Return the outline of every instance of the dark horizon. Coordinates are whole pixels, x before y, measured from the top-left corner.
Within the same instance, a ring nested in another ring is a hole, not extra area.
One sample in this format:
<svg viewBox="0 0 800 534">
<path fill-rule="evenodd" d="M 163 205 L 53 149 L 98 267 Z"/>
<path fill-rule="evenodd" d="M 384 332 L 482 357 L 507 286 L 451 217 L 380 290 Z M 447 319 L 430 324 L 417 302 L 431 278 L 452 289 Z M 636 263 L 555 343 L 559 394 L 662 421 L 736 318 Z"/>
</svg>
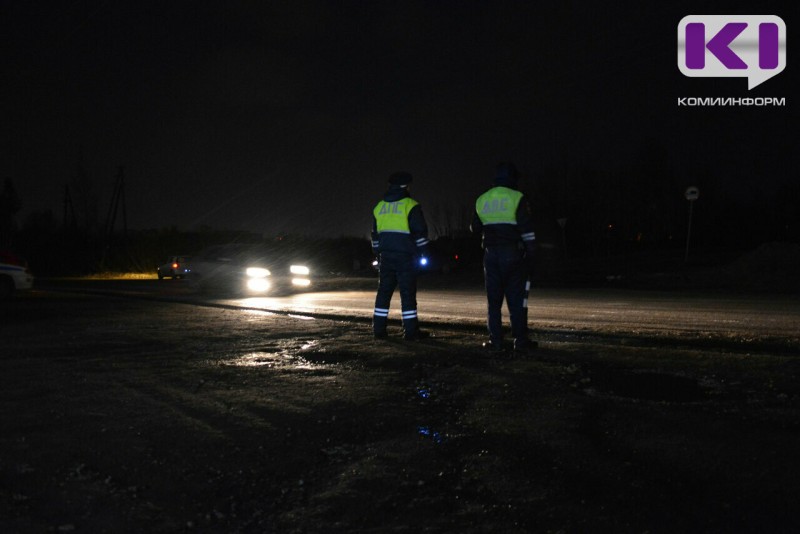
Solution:
<svg viewBox="0 0 800 534">
<path fill-rule="evenodd" d="M 191 230 L 202 225 L 270 234 L 367 235 L 372 207 L 382 195 L 390 172 L 404 168 L 415 175 L 413 191 L 432 221 L 469 206 L 490 181 L 496 161 L 514 161 L 526 176 L 522 189 L 548 196 L 532 200 L 553 217 L 576 218 L 587 175 L 601 182 L 604 195 L 618 194 L 643 207 L 649 197 L 674 194 L 680 207 L 684 189 L 693 184 L 702 190 L 697 206 L 732 219 L 713 221 L 720 227 L 774 216 L 774 204 L 797 184 L 797 113 L 793 105 L 797 76 L 790 59 L 785 71 L 749 92 L 744 78 L 706 79 L 684 77 L 676 66 L 676 27 L 683 16 L 703 11 L 694 2 L 644 8 L 634 3 L 606 7 L 536 6 L 529 3 L 460 2 L 385 4 L 310 2 L 248 6 L 239 4 L 122 2 L 109 5 L 81 1 L 5 5 L 2 10 L 6 71 L 14 73 L 4 94 L 3 160 L 0 177 L 12 179 L 23 204 L 19 223 L 35 212 L 51 210 L 60 221 L 65 185 L 78 195 L 80 172 L 85 172 L 103 225 L 119 166 L 124 167 L 129 227 Z M 680 97 L 777 97 L 788 101 L 783 107 L 678 107 Z M 755 11 L 780 15 L 791 32 L 796 7 L 788 12 L 768 3 Z M 635 174 L 641 176 L 641 188 L 635 196 L 628 186 Z M 752 6 L 736 3 L 729 12 L 752 13 Z"/>
</svg>

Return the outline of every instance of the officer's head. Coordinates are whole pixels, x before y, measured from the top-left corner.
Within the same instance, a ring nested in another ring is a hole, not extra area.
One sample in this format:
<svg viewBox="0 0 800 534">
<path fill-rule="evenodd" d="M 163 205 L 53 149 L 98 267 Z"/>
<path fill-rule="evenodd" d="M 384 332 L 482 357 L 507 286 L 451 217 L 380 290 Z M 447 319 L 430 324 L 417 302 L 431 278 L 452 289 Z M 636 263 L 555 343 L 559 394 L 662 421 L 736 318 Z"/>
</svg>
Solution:
<svg viewBox="0 0 800 534">
<path fill-rule="evenodd" d="M 413 178 L 411 174 L 407 172 L 403 171 L 399 171 L 391 174 L 389 178 L 389 185 L 396 186 L 406 188 L 412 182 Z"/>
<path fill-rule="evenodd" d="M 495 184 L 499 186 L 515 187 L 517 184 L 519 174 L 514 164 L 510 162 L 502 162 L 497 164 L 495 174 Z"/>
</svg>

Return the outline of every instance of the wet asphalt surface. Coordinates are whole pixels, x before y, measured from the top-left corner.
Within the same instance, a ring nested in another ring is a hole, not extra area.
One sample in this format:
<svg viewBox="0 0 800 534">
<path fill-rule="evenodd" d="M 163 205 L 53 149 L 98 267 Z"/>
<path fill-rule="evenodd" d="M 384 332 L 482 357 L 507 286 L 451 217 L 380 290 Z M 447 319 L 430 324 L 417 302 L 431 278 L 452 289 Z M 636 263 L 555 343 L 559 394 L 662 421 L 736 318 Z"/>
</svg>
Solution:
<svg viewBox="0 0 800 534">
<path fill-rule="evenodd" d="M 604 288 L 567 289 L 533 287 L 529 300 L 529 324 L 532 331 L 541 335 L 590 338 L 623 339 L 646 345 L 687 344 L 700 347 L 795 353 L 800 350 L 800 299 L 795 295 L 765 294 L 735 292 L 651 291 Z M 279 296 L 213 294 L 198 293 L 186 280 L 97 280 L 87 281 L 63 280 L 41 281 L 38 286 L 44 289 L 89 294 L 124 296 L 201 305 L 260 310 L 286 314 L 303 314 L 320 318 L 342 319 L 362 322 L 371 320 L 376 282 L 370 278 L 328 280 L 320 284 L 322 290 Z M 419 279 L 418 306 L 421 322 L 430 327 L 460 328 L 483 333 L 485 322 L 485 296 L 478 282 L 451 281 L 448 277 L 423 278 Z M 394 296 L 391 318 L 399 317 L 399 295 Z"/>
<path fill-rule="evenodd" d="M 597 290 L 535 292 L 531 323 L 541 346 L 534 355 L 488 354 L 477 348 L 483 338 L 479 293 L 470 288 L 421 288 L 420 307 L 431 310 L 433 339 L 411 345 L 394 336 L 384 343 L 370 339 L 371 289 L 334 287 L 331 291 L 257 301 L 196 295 L 181 283 L 60 281 L 0 306 L 0 365 L 0 531 L 13 532 L 794 532 L 797 524 L 800 395 L 797 333 L 790 328 L 798 310 L 789 298 L 752 295 L 706 296 Z"/>
</svg>

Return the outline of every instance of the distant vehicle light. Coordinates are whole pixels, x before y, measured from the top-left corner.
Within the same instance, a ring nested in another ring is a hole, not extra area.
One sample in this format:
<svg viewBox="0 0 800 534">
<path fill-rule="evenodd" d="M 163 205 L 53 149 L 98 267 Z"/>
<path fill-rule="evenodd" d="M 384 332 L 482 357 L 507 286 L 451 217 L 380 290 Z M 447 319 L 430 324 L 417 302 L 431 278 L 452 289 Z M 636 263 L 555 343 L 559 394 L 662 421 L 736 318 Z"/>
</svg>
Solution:
<svg viewBox="0 0 800 534">
<path fill-rule="evenodd" d="M 428 264 L 428 259 L 424 257 L 421 257 L 419 261 L 420 265 L 425 266 Z"/>
<path fill-rule="evenodd" d="M 255 277 L 257 278 L 252 278 L 247 281 L 247 288 L 252 291 L 259 292 L 264 292 L 270 289 L 270 282 L 263 277 Z"/>
<path fill-rule="evenodd" d="M 259 279 L 267 277 L 271 274 L 269 270 L 264 268 L 254 267 L 250 267 L 246 269 L 246 275 L 251 278 Z"/>
<path fill-rule="evenodd" d="M 311 282 L 307 279 L 297 278 L 293 278 L 291 282 L 293 284 L 292 285 L 304 287 L 308 287 L 309 286 Z"/>
<path fill-rule="evenodd" d="M 303 275 L 309 275 L 310 271 L 308 267 L 299 265 L 291 265 L 290 267 L 290 271 L 292 274 Z"/>
</svg>

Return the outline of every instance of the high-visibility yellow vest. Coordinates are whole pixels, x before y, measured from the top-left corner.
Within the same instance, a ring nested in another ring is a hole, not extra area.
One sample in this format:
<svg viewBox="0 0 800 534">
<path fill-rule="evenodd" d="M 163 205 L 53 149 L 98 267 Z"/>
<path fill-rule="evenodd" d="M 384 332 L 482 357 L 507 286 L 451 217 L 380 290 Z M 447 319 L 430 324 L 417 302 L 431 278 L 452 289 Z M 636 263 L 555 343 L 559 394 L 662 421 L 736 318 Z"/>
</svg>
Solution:
<svg viewBox="0 0 800 534">
<path fill-rule="evenodd" d="M 410 234 L 410 229 L 408 219 L 408 215 L 413 208 L 419 203 L 409 197 L 404 198 L 393 202 L 382 201 L 377 204 L 373 211 L 376 220 L 377 232 L 390 232 Z"/>
<path fill-rule="evenodd" d="M 519 191 L 502 186 L 498 186 L 489 190 L 478 198 L 476 202 L 476 211 L 483 225 L 502 224 L 517 224 L 516 217 L 517 209 L 523 194 Z"/>
</svg>

